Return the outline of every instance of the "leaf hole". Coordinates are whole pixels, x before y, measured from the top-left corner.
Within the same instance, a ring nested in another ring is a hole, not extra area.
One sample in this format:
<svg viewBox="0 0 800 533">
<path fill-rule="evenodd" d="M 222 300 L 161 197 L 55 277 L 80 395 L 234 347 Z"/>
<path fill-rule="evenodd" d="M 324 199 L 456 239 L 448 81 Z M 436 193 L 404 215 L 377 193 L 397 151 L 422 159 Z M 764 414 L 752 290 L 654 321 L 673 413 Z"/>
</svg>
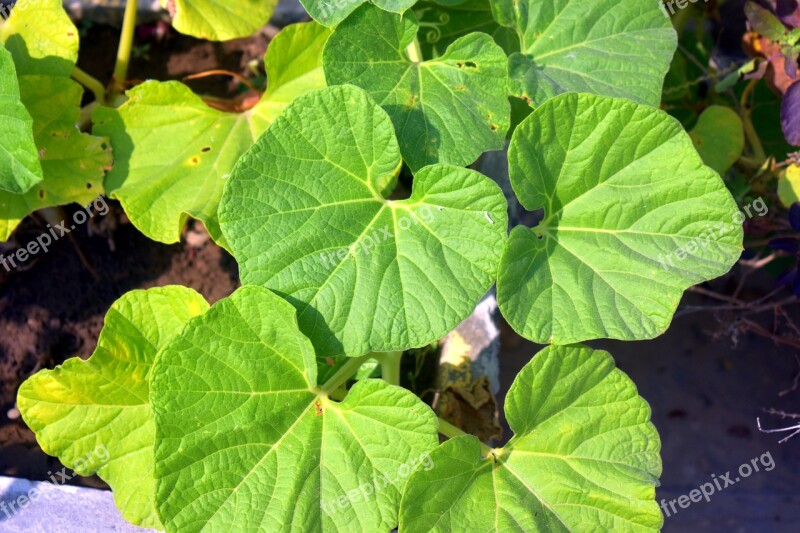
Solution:
<svg viewBox="0 0 800 533">
<path fill-rule="evenodd" d="M 45 193 L 44 189 L 40 189 L 38 193 L 38 195 L 40 199 L 44 199 L 45 197 Z"/>
<path fill-rule="evenodd" d="M 88 190 L 92 189 L 93 185 L 91 183 L 87 183 L 86 186 Z"/>
<path fill-rule="evenodd" d="M 211 151 L 211 147 L 205 147 L 200 150 L 204 153 L 207 153 Z"/>
<path fill-rule="evenodd" d="M 457 62 L 458 69 L 459 68 L 470 68 L 477 69 L 477 64 L 471 61 L 466 61 L 464 62 Z"/>
</svg>

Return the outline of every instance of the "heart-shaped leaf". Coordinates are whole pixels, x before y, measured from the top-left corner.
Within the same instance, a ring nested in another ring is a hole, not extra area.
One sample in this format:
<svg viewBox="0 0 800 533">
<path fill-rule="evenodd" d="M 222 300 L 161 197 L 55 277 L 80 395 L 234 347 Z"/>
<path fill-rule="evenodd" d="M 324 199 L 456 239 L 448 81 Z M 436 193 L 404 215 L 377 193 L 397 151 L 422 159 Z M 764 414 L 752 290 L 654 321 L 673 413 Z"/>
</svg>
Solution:
<svg viewBox="0 0 800 533">
<path fill-rule="evenodd" d="M 0 25 L 0 41 L 12 55 L 17 73 L 22 102 L 33 119 L 33 134 L 43 172 L 43 180 L 25 193 L 17 194 L 0 190 L 0 241 L 7 240 L 20 221 L 30 213 L 42 208 L 73 203 L 87 204 L 103 192 L 103 178 L 113 159 L 105 139 L 81 133 L 76 126 L 80 117 L 80 105 L 84 89 L 69 78 L 77 58 L 78 44 L 78 32 L 63 9 L 60 0 L 19 0 L 6 24 Z"/>
<path fill-rule="evenodd" d="M 109 137 L 114 148 L 116 162 L 106 181 L 106 188 L 111 197 L 119 200 L 134 225 L 151 239 L 166 243 L 177 243 L 188 216 L 202 221 L 215 241 L 224 246 L 217 216 L 217 212 L 224 182 L 238 159 L 294 98 L 308 91 L 325 85 L 321 64 L 323 47 L 330 31 L 313 22 L 288 26 L 277 35 L 268 48 L 265 60 L 270 87 L 255 107 L 242 113 L 223 112 L 208 106 L 186 86 L 178 82 L 147 82 L 127 92 L 130 100 L 118 109 L 98 108 L 94 114 L 96 132 Z"/>
<path fill-rule="evenodd" d="M 181 33 L 202 39 L 216 41 L 222 41 L 247 37 L 253 34 L 268 22 L 279 0 L 161 0 L 162 7 L 169 10 L 172 19 L 172 25 Z"/>
<path fill-rule="evenodd" d="M 593 338 L 640 339 L 653 338 L 667 329 L 685 288 L 726 273 L 741 255 L 743 234 L 737 206 L 717 173 L 705 166 L 678 121 L 659 110 L 628 101 L 592 95 L 565 94 L 545 103 L 515 130 L 509 153 L 510 181 L 522 205 L 529 210 L 544 208 L 544 219 L 536 228 L 514 227 L 503 253 L 498 280 L 498 303 L 509 324 L 522 335 L 541 343 L 567 344 Z"/>
<path fill-rule="evenodd" d="M 341 404 L 330 400 L 326 389 L 317 388 L 317 371 L 313 347 L 298 329 L 293 306 L 261 287 L 244 287 L 187 326 L 182 335 L 161 351 L 153 372 L 150 391 L 156 419 L 156 467 L 159 513 L 168 531 L 204 530 L 271 531 L 388 531 L 395 527 L 402 490 L 411 467 L 437 445 L 437 421 L 431 409 L 409 391 L 380 380 L 366 379 L 353 386 Z"/>
<path fill-rule="evenodd" d="M 571 347 L 548 347 L 534 357 L 515 379 L 506 400 L 506 414 L 514 435 L 507 445 L 482 457 L 480 445 L 476 437 L 464 436 L 449 440 L 431 454 L 432 469 L 416 471 L 410 478 L 402 500 L 399 530 L 405 533 L 467 531 L 584 531 L 598 529 L 605 531 L 658 531 L 663 521 L 655 496 L 655 487 L 661 474 L 660 439 L 650 420 L 650 409 L 627 376 L 615 368 L 613 360 L 608 353 L 575 346 Z"/>
<path fill-rule="evenodd" d="M 394 123 L 403 158 L 413 171 L 432 163 L 445 163 L 463 166 L 473 163 L 483 151 L 502 149 L 510 122 L 510 105 L 508 101 L 507 58 L 502 49 L 486 33 L 472 33 L 453 42 L 442 56 L 428 61 L 409 57 L 405 51 L 417 34 L 418 24 L 412 12 L 401 16 L 383 11 L 373 6 L 362 6 L 336 28 L 324 50 L 324 70 L 329 85 L 353 84 L 366 90 L 387 112 Z"/>
<path fill-rule="evenodd" d="M 25 107 L 20 100 L 20 91 L 12 55 L 0 44 L 0 136 L 3 140 L 0 150 L 0 189 L 17 194 L 25 192 L 43 179 L 42 170 L 33 136 L 33 120 Z"/>
<path fill-rule="evenodd" d="M 158 350 L 179 334 L 191 318 L 203 313 L 209 306 L 194 290 L 181 287 L 166 287 L 128 293 L 115 303 L 109 311 L 94 354 L 87 360 L 73 358 L 52 370 L 40 371 L 21 385 L 18 395 L 18 405 L 24 421 L 36 434 L 39 444 L 46 453 L 59 457 L 63 464 L 82 475 L 97 474 L 113 488 L 116 502 L 124 517 L 132 523 L 146 527 L 160 527 L 155 505 L 155 480 L 153 447 L 155 439 L 155 423 L 149 400 L 149 376 Z"/>
<path fill-rule="evenodd" d="M 677 45 L 677 38 L 669 18 L 660 8 L 660 1 L 635 0 L 492 0 L 495 18 L 502 24 L 516 29 L 520 37 L 521 52 L 510 57 L 511 94 L 524 98 L 536 106 L 563 92 L 585 92 L 625 98 L 655 106 L 660 102 L 662 85 Z"/>
<path fill-rule="evenodd" d="M 364 4 L 370 3 L 384 10 L 396 13 L 401 14 L 414 5 L 417 0 L 301 0 L 301 3 L 315 20 L 328 27 L 334 27 L 337 25 L 360 6 Z"/>
<path fill-rule="evenodd" d="M 712 168 L 721 175 L 725 174 L 742 155 L 745 141 L 744 128 L 741 118 L 733 109 L 724 106 L 712 105 L 702 112 L 690 135 L 698 152 L 706 165 Z"/>
<path fill-rule="evenodd" d="M 416 174 L 410 199 L 387 201 L 402 163 L 390 118 L 365 92 L 353 86 L 337 86 L 313 92 L 297 99 L 240 160 L 226 186 L 220 208 L 221 228 L 239 264 L 243 284 L 266 286 L 284 296 L 298 308 L 300 328 L 312 339 L 319 356 L 358 355 L 372 351 L 391 351 L 423 346 L 441 337 L 465 319 L 495 280 L 498 259 L 506 234 L 506 202 L 498 185 L 474 171 L 448 165 L 429 165 Z"/>
</svg>

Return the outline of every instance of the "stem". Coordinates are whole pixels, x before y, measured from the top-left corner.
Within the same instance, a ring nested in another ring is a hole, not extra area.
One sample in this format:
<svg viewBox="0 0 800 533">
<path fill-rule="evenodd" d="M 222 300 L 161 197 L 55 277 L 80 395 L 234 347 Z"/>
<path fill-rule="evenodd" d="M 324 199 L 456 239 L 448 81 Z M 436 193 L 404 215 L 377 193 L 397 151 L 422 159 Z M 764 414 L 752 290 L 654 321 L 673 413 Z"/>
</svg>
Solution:
<svg viewBox="0 0 800 533">
<path fill-rule="evenodd" d="M 127 78 L 130 59 L 133 43 L 134 32 L 136 23 L 137 8 L 138 0 L 127 0 L 125 10 L 122 30 L 113 77 L 112 95 L 117 95 L 124 92 L 124 88 Z"/>
<path fill-rule="evenodd" d="M 377 354 L 375 357 L 381 365 L 382 379 L 388 383 L 394 385 L 400 386 L 402 351 L 396 351 Z"/>
<path fill-rule="evenodd" d="M 419 42 L 416 36 L 410 45 L 406 48 L 406 52 L 410 61 L 417 63 L 422 62 L 422 54 Z"/>
<path fill-rule="evenodd" d="M 454 438 L 468 434 L 440 417 L 438 417 L 439 427 L 439 432 L 449 438 Z M 481 442 L 480 443 L 481 451 L 483 456 L 488 457 L 492 453 L 492 449 L 488 446 Z"/>
<path fill-rule="evenodd" d="M 92 92 L 98 105 L 105 105 L 105 88 L 101 82 L 78 67 L 74 66 L 70 76 L 76 81 Z"/>
<path fill-rule="evenodd" d="M 349 359 L 320 389 L 325 394 L 330 395 L 349 380 L 358 370 L 363 363 L 369 358 L 371 354 L 368 354 L 363 356 Z"/>
<path fill-rule="evenodd" d="M 751 120 L 752 110 L 750 109 L 749 100 L 759 80 L 752 78 L 743 92 L 740 100 L 741 106 L 741 116 L 743 123 L 745 134 L 754 152 L 755 159 L 762 164 L 767 158 L 764 148 Z"/>
</svg>

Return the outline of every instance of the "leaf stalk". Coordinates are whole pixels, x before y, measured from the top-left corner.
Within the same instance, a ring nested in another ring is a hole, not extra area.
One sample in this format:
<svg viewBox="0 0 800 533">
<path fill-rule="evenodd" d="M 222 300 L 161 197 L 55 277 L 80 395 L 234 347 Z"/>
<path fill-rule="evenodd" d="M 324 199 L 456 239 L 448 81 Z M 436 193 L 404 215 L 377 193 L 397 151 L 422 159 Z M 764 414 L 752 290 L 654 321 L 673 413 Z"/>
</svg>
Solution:
<svg viewBox="0 0 800 533">
<path fill-rule="evenodd" d="M 83 70 L 76 66 L 72 70 L 71 75 L 72 79 L 76 81 L 92 92 L 98 105 L 105 105 L 106 101 L 105 94 L 105 88 L 101 82 Z"/>
<path fill-rule="evenodd" d="M 134 32 L 136 24 L 136 20 L 138 4 L 138 0 L 128 0 L 126 4 L 122 29 L 112 83 L 111 94 L 115 96 L 123 93 L 128 74 L 128 70 L 133 43 Z"/>
<path fill-rule="evenodd" d="M 363 363 L 372 355 L 368 354 L 363 356 L 349 359 L 321 388 L 320 390 L 327 395 L 330 395 L 349 380 L 358 370 Z"/>
</svg>

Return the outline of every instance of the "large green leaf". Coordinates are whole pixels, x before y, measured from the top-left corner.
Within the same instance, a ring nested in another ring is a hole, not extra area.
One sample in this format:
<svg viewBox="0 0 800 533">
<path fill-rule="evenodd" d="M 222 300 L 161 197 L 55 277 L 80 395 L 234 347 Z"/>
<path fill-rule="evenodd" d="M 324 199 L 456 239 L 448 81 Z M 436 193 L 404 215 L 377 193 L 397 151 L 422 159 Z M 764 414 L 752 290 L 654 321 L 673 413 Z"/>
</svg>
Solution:
<svg viewBox="0 0 800 533">
<path fill-rule="evenodd" d="M 298 309 L 300 326 L 322 356 L 345 354 L 353 356 L 372 351 L 391 351 L 423 346 L 443 336 L 467 317 L 495 279 L 499 254 L 506 235 L 506 203 L 499 187 L 475 171 L 448 165 L 429 165 L 416 174 L 410 199 L 387 201 L 402 161 L 389 117 L 366 93 L 352 86 L 336 86 L 310 93 L 296 100 L 240 160 L 226 186 L 219 211 L 223 232 L 239 263 L 243 284 L 264 285 L 289 299 Z"/>
<path fill-rule="evenodd" d="M 409 470 L 437 445 L 435 414 L 409 391 L 372 378 L 356 383 L 342 403 L 333 402 L 317 385 L 316 361 L 311 343 L 298 330 L 294 307 L 262 287 L 244 287 L 187 326 L 182 335 L 162 350 L 153 371 L 150 393 L 156 416 L 156 466 L 158 511 L 168 531 L 388 531 L 396 526 L 401 495 Z"/>
<path fill-rule="evenodd" d="M 42 170 L 33 136 L 33 120 L 20 99 L 20 91 L 12 55 L 0 44 L 0 136 L 3 140 L 0 150 L 0 189 L 17 194 L 25 192 L 43 179 Z"/>
<path fill-rule="evenodd" d="M 329 84 L 353 84 L 366 90 L 389 114 L 395 126 L 403 158 L 413 171 L 433 163 L 446 163 L 464 166 L 473 163 L 483 151 L 503 149 L 506 132 L 510 125 L 510 105 L 508 101 L 507 58 L 502 49 L 485 33 L 472 33 L 453 42 L 441 57 L 423 62 L 410 59 L 405 51 L 417 34 L 418 24 L 412 12 L 401 16 L 383 11 L 373 6 L 362 6 L 336 28 L 327 45 L 324 54 L 325 75 Z"/>
<path fill-rule="evenodd" d="M 323 47 L 330 31 L 315 23 L 290 25 L 280 32 L 269 46 L 265 60 L 269 81 L 268 90 L 254 108 L 242 113 L 228 113 L 210 107 L 182 83 L 149 81 L 128 92 L 129 100 L 120 109 L 98 108 L 95 113 L 95 132 L 109 136 L 115 152 L 115 165 L 106 180 L 106 188 L 112 197 L 119 200 L 134 225 L 151 239 L 166 243 L 178 242 L 187 216 L 203 221 L 214 240 L 224 245 L 216 216 L 224 182 L 238 159 L 294 98 L 308 91 L 325 85 L 321 64 Z"/>
<path fill-rule="evenodd" d="M 384 10 L 396 13 L 401 14 L 414 5 L 417 0 L 300 0 L 302 4 L 313 18 L 319 22 L 329 27 L 333 27 L 337 25 L 360 6 L 367 3 L 375 5 Z"/>
<path fill-rule="evenodd" d="M 509 153 L 511 184 L 523 206 L 530 210 L 545 208 L 544 220 L 536 228 L 514 227 L 504 250 L 498 280 L 498 303 L 507 320 L 517 332 L 540 343 L 567 344 L 587 339 L 605 337 L 630 340 L 652 338 L 666 330 L 685 288 L 726 273 L 742 252 L 742 230 L 736 204 L 717 173 L 705 166 L 678 122 L 660 110 L 623 100 L 591 95 L 566 94 L 545 103 L 515 130 Z"/>
<path fill-rule="evenodd" d="M 576 347 L 548 347 L 534 357 L 515 379 L 506 400 L 506 414 L 514 436 L 504 448 L 493 450 L 482 458 L 479 442 L 474 436 L 464 436 L 449 440 L 431 454 L 432 470 L 417 470 L 409 480 L 401 506 L 400 531 L 407 533 L 425 532 L 482 531 L 570 532 L 575 531 L 658 531 L 663 521 L 655 496 L 655 487 L 661 474 L 660 439 L 650 420 L 650 409 L 628 377 L 616 368 L 609 353 Z"/>
<path fill-rule="evenodd" d="M 659 1 L 638 0 L 492 0 L 496 20 L 502 24 L 516 29 L 519 35 L 521 52 L 510 57 L 510 66 L 512 94 L 525 98 L 537 106 L 562 92 L 585 92 L 625 98 L 655 106 L 660 102 L 662 84 L 677 46 L 677 38 L 670 21 L 661 10 Z"/>
<path fill-rule="evenodd" d="M 279 0 L 161 0 L 162 7 L 168 9 L 173 19 L 172 24 L 180 32 L 201 39 L 219 41 L 248 37 L 253 34 L 268 22 Z"/>
<path fill-rule="evenodd" d="M 73 358 L 52 370 L 40 371 L 21 385 L 17 401 L 22 417 L 36 434 L 39 444 L 46 453 L 59 457 L 64 465 L 82 475 L 97 474 L 112 486 L 117 504 L 126 520 L 148 528 L 161 526 L 155 508 L 154 442 L 155 424 L 149 400 L 149 376 L 158 350 L 179 334 L 188 321 L 206 310 L 208 305 L 202 297 L 191 289 L 180 287 L 167 287 L 127 293 L 109 309 L 94 355 L 87 360 Z"/>
<path fill-rule="evenodd" d="M 14 229 L 25 216 L 41 208 L 72 203 L 87 204 L 103 192 L 102 182 L 106 169 L 111 166 L 112 156 L 105 139 L 81 133 L 76 126 L 80 117 L 80 107 L 83 89 L 69 78 L 77 57 L 78 45 L 78 32 L 62 8 L 60 0 L 20 0 L 6 23 L 0 26 L 0 41 L 12 55 L 16 67 L 22 103 L 33 118 L 33 133 L 43 172 L 44 180 L 25 193 L 17 194 L 0 190 L 0 241 L 7 240 Z"/>
</svg>

